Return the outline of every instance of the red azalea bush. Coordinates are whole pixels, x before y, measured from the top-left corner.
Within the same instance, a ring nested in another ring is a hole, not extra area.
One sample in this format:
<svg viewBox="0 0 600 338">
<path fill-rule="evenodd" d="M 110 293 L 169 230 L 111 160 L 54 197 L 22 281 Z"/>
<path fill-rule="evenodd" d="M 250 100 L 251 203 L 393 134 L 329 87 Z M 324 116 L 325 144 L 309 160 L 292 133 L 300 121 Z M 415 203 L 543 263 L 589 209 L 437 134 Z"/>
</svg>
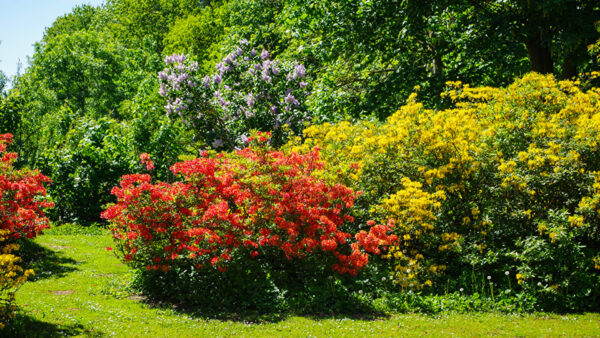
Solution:
<svg viewBox="0 0 600 338">
<path fill-rule="evenodd" d="M 275 246 L 288 259 L 301 259 L 314 254 L 331 253 L 337 260 L 332 267 L 336 272 L 354 275 L 368 263 L 368 252 L 378 253 L 379 247 L 391 244 L 394 239 L 387 237 L 385 228 L 358 233 L 359 242 L 354 242 L 350 233 L 344 230 L 354 219 L 346 213 L 351 208 L 358 193 L 342 185 L 330 185 L 313 175 L 323 167 L 317 148 L 305 155 L 268 150 L 269 133 L 261 133 L 251 140 L 248 148 L 229 153 L 221 153 L 214 156 L 204 152 L 200 158 L 175 164 L 171 169 L 177 175 L 183 178 L 183 182 L 169 183 L 152 183 L 149 175 L 143 174 L 127 175 L 122 178 L 121 185 L 112 190 L 118 201 L 107 209 L 101 216 L 109 220 L 116 243 L 125 260 L 141 268 L 152 270 L 167 270 L 179 263 L 200 267 L 211 266 L 224 270 L 230 261 L 233 253 L 246 252 L 252 259 Z"/>
<path fill-rule="evenodd" d="M 22 259 L 13 253 L 18 250 L 20 246 L 13 241 L 21 237 L 33 238 L 43 230 L 48 227 L 48 219 L 44 216 L 43 208 L 52 207 L 52 203 L 44 200 L 46 193 L 45 186 L 50 183 L 50 179 L 38 172 L 25 169 L 17 170 L 12 166 L 17 158 L 17 153 L 6 152 L 7 147 L 12 141 L 12 134 L 0 134 L 0 329 L 4 327 L 7 321 L 13 318 L 16 310 L 15 301 L 15 293 L 20 285 L 26 281 L 28 277 L 34 274 L 33 270 L 24 270 L 19 264 Z"/>
<path fill-rule="evenodd" d="M 8 238 L 18 238 L 23 237 L 32 238 L 41 233 L 43 229 L 48 228 L 48 220 L 45 216 L 43 209 L 52 207 L 53 203 L 44 199 L 46 195 L 46 186 L 51 183 L 51 179 L 43 175 L 38 171 L 23 169 L 17 170 L 12 166 L 17 158 L 17 153 L 6 152 L 7 147 L 12 141 L 12 134 L 1 134 L 0 140 L 0 228 L 8 232 Z"/>
</svg>

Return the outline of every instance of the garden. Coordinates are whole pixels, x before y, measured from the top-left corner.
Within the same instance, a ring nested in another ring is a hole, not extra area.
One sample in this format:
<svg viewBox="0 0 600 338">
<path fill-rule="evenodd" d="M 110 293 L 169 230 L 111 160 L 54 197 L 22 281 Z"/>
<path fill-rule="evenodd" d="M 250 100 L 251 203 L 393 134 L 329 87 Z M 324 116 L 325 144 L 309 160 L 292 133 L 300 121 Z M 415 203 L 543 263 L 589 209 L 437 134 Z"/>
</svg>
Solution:
<svg viewBox="0 0 600 338">
<path fill-rule="evenodd" d="M 0 333 L 15 336 L 188 336 L 209 335 L 280 336 L 483 335 L 600 335 L 600 6 L 584 1 L 539 2 L 493 1 L 475 6 L 472 2 L 448 1 L 399 4 L 393 1 L 216 1 L 110 0 L 100 7 L 79 6 L 47 28 L 25 73 L 14 78 L 0 96 Z"/>
</svg>

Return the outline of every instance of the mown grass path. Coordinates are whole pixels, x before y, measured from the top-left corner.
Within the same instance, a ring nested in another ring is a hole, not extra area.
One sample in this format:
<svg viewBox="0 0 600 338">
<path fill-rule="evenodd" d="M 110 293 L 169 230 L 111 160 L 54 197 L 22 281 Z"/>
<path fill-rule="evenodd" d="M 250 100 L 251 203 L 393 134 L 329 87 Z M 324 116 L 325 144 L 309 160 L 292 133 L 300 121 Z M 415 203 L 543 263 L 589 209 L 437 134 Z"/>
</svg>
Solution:
<svg viewBox="0 0 600 338">
<path fill-rule="evenodd" d="M 112 244 L 109 235 L 42 235 L 27 248 L 36 272 L 35 278 L 20 289 L 16 297 L 21 311 L 13 327 L 0 333 L 12 336 L 120 336 L 124 337 L 141 336 L 164 337 L 229 336 L 324 336 L 347 337 L 377 336 L 454 335 L 466 336 L 479 335 L 542 336 L 557 335 L 600 336 L 600 314 L 561 315 L 508 315 L 495 313 L 447 314 L 432 316 L 416 314 L 401 314 L 372 320 L 341 318 L 312 318 L 293 316 L 274 322 L 250 323 L 239 320 L 223 320 L 190 315 L 172 308 L 150 306 L 137 297 L 125 293 L 124 285 L 130 277 L 127 267 L 105 248 Z"/>
</svg>

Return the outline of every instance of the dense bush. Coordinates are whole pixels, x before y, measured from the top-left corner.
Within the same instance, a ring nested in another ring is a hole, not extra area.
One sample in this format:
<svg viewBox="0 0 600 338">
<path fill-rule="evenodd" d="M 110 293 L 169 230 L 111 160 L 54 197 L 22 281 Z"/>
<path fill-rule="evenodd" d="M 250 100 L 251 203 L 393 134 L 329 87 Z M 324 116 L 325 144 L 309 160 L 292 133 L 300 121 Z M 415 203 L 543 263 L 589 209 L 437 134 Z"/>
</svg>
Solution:
<svg viewBox="0 0 600 338">
<path fill-rule="evenodd" d="M 18 286 L 25 282 L 28 276 L 33 274 L 33 270 L 24 270 L 18 263 L 22 260 L 12 253 L 20 248 L 13 240 L 23 237 L 32 238 L 41 233 L 43 229 L 48 228 L 48 221 L 44 215 L 43 208 L 52 207 L 53 203 L 45 200 L 45 186 L 50 183 L 50 179 L 38 172 L 24 169 L 17 170 L 12 166 L 17 157 L 16 153 L 6 152 L 7 145 L 11 143 L 12 135 L 3 133 L 0 137 L 0 194 L 0 329 L 4 326 L 6 321 L 12 317 L 16 308 L 14 304 L 14 296 Z"/>
<path fill-rule="evenodd" d="M 269 139 L 268 134 L 258 134 L 256 140 L 249 138 L 252 146 L 232 153 L 222 153 L 212 156 L 205 152 L 200 158 L 175 164 L 172 171 L 183 178 L 183 182 L 152 184 L 148 174 L 125 175 L 120 186 L 112 190 L 119 200 L 102 214 L 109 221 L 120 252 L 137 267 L 167 270 L 175 265 L 213 266 L 225 271 L 233 252 L 241 251 L 252 258 L 273 250 L 289 259 L 300 259 L 316 254 L 329 253 L 338 259 L 332 268 L 341 273 L 355 274 L 368 262 L 368 255 L 359 249 L 376 252 L 380 243 L 372 244 L 373 239 L 389 240 L 379 228 L 357 234 L 358 243 L 349 243 L 352 235 L 344 230 L 346 223 L 354 221 L 346 212 L 353 205 L 356 193 L 340 184 L 329 185 L 311 175 L 322 166 L 317 148 L 305 155 L 268 150 L 266 143 Z M 144 153 L 142 159 L 151 170 L 153 163 Z"/>
<path fill-rule="evenodd" d="M 241 41 L 239 46 L 216 65 L 216 73 L 212 75 L 200 74 L 198 62 L 191 62 L 183 55 L 174 55 L 166 58 L 167 69 L 159 73 L 161 95 L 167 97 L 166 112 L 172 116 L 182 118 L 195 132 L 199 140 L 216 149 L 231 149 L 244 146 L 251 130 L 272 131 L 272 141 L 279 146 L 286 139 L 290 131 L 299 132 L 310 119 L 304 102 L 308 92 L 307 88 L 308 84 L 304 79 L 306 70 L 302 64 L 283 63 L 271 60 L 267 50 L 258 51 L 252 48 L 246 41 Z"/>
<path fill-rule="evenodd" d="M 7 321 L 14 317 L 15 312 L 17 308 L 15 304 L 15 293 L 20 285 L 24 283 L 28 277 L 34 274 L 32 269 L 25 270 L 19 265 L 21 258 L 12 253 L 19 249 L 19 245 L 14 243 L 6 242 L 10 236 L 10 231 L 2 229 L 0 232 L 0 329 L 4 328 Z"/>
<path fill-rule="evenodd" d="M 600 225 L 598 213 L 600 159 L 598 149 L 600 89 L 581 90 L 577 81 L 555 81 L 553 77 L 529 74 L 505 89 L 491 88 L 474 88 L 458 83 L 449 83 L 445 96 L 455 102 L 454 108 L 439 111 L 427 110 L 412 96 L 408 103 L 384 123 L 326 124 L 307 128 L 305 142 L 288 145 L 291 149 L 302 152 L 319 145 L 326 163 L 323 176 L 333 182 L 342 182 L 365 193 L 356 202 L 358 219 L 374 218 L 386 223 L 395 222 L 393 230 L 400 240 L 387 256 L 395 270 L 392 277 L 403 289 L 431 286 L 440 290 L 451 284 L 475 292 L 483 276 L 498 288 L 512 286 L 515 290 L 535 296 L 540 304 L 563 309 L 596 309 L 600 295 L 598 256 L 600 252 Z"/>
<path fill-rule="evenodd" d="M 7 145 L 12 141 L 12 135 L 3 133 L 0 137 L 0 178 L 0 229 L 8 231 L 7 237 L 15 239 L 22 237 L 33 238 L 43 230 L 48 227 L 48 221 L 44 214 L 43 208 L 53 207 L 53 203 L 44 199 L 46 194 L 46 185 L 50 184 L 50 179 L 39 172 L 25 169 L 18 170 L 13 167 L 13 163 L 18 158 L 16 153 L 6 152 Z"/>
<path fill-rule="evenodd" d="M 395 236 L 386 237 L 387 226 L 375 226 L 367 232 L 363 230 L 354 236 L 348 231 L 354 219 L 346 214 L 352 206 L 357 193 L 340 184 L 330 185 L 313 176 L 322 166 L 317 148 L 305 155 L 270 150 L 266 144 L 269 140 L 268 134 L 260 133 L 250 140 L 250 147 L 235 152 L 214 154 L 205 153 L 199 158 L 175 164 L 171 169 L 184 180 L 170 184 L 162 182 L 152 183 L 149 174 L 124 175 L 120 186 L 112 190 L 118 201 L 103 213 L 103 217 L 109 220 L 117 250 L 125 260 L 139 270 L 175 270 L 175 275 L 203 268 L 223 272 L 229 269 L 248 271 L 250 279 L 255 280 L 258 275 L 269 275 L 268 271 L 287 274 L 292 270 L 300 270 L 301 261 L 308 260 L 313 271 L 325 274 L 332 269 L 338 273 L 356 275 L 368 262 L 368 253 L 380 254 L 380 247 L 394 242 Z M 142 160 L 150 170 L 154 165 L 146 153 L 141 155 Z M 265 283 L 284 280 L 274 277 L 265 279 Z"/>
</svg>

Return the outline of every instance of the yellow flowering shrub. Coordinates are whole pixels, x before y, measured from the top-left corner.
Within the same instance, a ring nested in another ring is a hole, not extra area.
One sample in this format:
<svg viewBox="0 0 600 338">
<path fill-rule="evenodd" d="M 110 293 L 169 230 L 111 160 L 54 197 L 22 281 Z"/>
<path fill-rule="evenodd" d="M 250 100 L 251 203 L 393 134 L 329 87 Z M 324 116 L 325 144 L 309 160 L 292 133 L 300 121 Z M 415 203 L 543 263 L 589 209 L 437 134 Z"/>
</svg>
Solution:
<svg viewBox="0 0 600 338">
<path fill-rule="evenodd" d="M 402 189 L 384 200 L 381 206 L 382 212 L 394 221 L 396 232 L 401 234 L 396 245 L 392 246 L 384 257 L 393 259 L 394 263 L 393 281 L 403 287 L 414 288 L 422 286 L 417 277 L 427 276 L 441 272 L 445 267 L 432 265 L 424 259 L 422 252 L 424 245 L 431 245 L 431 238 L 434 228 L 434 222 L 438 219 L 435 215 L 445 197 L 444 191 L 440 191 L 433 193 L 423 191 L 421 183 L 411 181 L 408 177 L 401 178 Z M 452 244 L 457 242 L 458 234 L 444 234 L 442 240 L 444 244 L 440 246 L 440 250 L 451 248 Z M 424 282 L 430 284 L 430 280 Z"/>
<path fill-rule="evenodd" d="M 286 146 L 301 152 L 318 146 L 328 165 L 321 174 L 331 181 L 340 182 L 365 193 L 357 200 L 356 217 L 364 223 L 370 218 L 386 224 L 391 219 L 395 221 L 394 232 L 401 242 L 387 251 L 394 280 L 401 286 L 418 288 L 430 285 L 441 271 L 457 282 L 475 270 L 501 279 L 507 271 L 510 276 L 519 276 L 517 286 L 540 293 L 538 283 L 554 286 L 544 291 L 557 299 L 572 293 L 574 285 L 600 298 L 598 275 L 593 258 L 600 253 L 600 113 L 600 88 L 585 89 L 579 81 L 556 81 L 552 76 L 530 73 L 506 88 L 473 87 L 457 82 L 449 82 L 444 97 L 453 103 L 452 107 L 442 110 L 425 109 L 413 93 L 407 103 L 383 123 L 373 122 L 326 124 L 308 127 L 302 140 L 295 140 Z M 575 254 L 579 260 L 567 259 Z"/>
<path fill-rule="evenodd" d="M 34 274 L 33 269 L 25 270 L 19 265 L 21 258 L 12 253 L 19 249 L 19 245 L 11 242 L 7 242 L 7 236 L 11 233 L 6 230 L 0 230 L 0 329 L 4 328 L 7 321 L 13 317 L 16 310 L 15 299 L 15 293 L 20 285 L 24 283 L 28 277 Z"/>
</svg>

